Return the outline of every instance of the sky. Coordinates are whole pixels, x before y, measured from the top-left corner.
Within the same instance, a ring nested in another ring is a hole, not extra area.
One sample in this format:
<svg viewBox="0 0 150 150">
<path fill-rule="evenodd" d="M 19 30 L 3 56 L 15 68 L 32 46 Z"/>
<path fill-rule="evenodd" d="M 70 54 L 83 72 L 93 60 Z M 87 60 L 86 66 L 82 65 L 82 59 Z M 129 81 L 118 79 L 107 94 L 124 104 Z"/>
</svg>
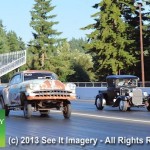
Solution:
<svg viewBox="0 0 150 150">
<path fill-rule="evenodd" d="M 54 21 L 58 21 L 60 23 L 54 27 L 58 32 L 62 32 L 61 36 L 60 37 L 69 39 L 70 41 L 73 37 L 76 38 L 85 38 L 87 33 L 90 33 L 90 31 L 84 31 L 79 29 L 83 27 L 84 27 L 94 22 L 94 19 L 90 16 L 96 12 L 96 11 L 97 10 L 92 7 L 94 4 L 99 2 L 99 0 L 52 0 L 52 6 L 56 6 L 54 10 L 50 13 L 58 16 L 54 17 Z M 14 31 L 17 35 L 18 36 L 22 38 L 24 42 L 28 43 L 31 39 L 33 39 L 32 33 L 32 29 L 30 26 L 31 16 L 30 12 L 32 9 L 34 4 L 34 0 L 2 0 L 0 4 L 0 20 L 2 20 L 3 24 L 5 27 L 6 31 Z"/>
</svg>

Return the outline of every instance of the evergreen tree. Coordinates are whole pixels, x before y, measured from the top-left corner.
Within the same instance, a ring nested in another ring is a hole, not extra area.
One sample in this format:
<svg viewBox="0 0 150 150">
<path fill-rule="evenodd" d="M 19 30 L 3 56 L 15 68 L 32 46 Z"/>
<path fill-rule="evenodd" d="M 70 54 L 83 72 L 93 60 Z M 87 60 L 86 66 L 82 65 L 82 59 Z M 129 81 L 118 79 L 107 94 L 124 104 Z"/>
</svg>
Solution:
<svg viewBox="0 0 150 150">
<path fill-rule="evenodd" d="M 51 63 L 50 62 L 54 59 L 56 59 L 52 57 L 55 56 L 56 48 L 59 40 L 55 38 L 62 33 L 56 31 L 53 26 L 59 23 L 53 21 L 56 16 L 57 15 L 51 15 L 51 11 L 56 7 L 52 6 L 51 5 L 51 0 L 35 0 L 35 3 L 32 11 L 31 12 L 32 19 L 30 24 L 34 31 L 33 33 L 34 39 L 35 40 L 30 41 L 29 46 L 29 51 L 33 52 L 32 53 L 32 61 L 30 67 L 32 69 L 49 69 L 53 71 L 52 69 L 53 67 Z"/>
<path fill-rule="evenodd" d="M 25 50 L 26 48 L 26 46 L 24 42 L 21 37 L 18 38 L 19 46 L 19 50 Z"/>
<path fill-rule="evenodd" d="M 78 39 L 73 38 L 69 41 L 70 47 L 70 49 L 73 50 L 79 50 L 81 52 L 85 52 L 84 46 L 87 42 L 87 39 L 80 38 Z"/>
<path fill-rule="evenodd" d="M 22 40 L 22 39 L 17 37 L 17 34 L 13 31 L 9 31 L 7 34 L 8 44 L 10 53 L 11 52 L 15 51 L 24 50 L 25 48 L 25 44 Z"/>
<path fill-rule="evenodd" d="M 141 57 L 140 38 L 140 34 L 139 9 L 138 5 L 135 6 L 135 1 L 130 1 L 132 2 L 128 2 L 130 6 L 131 7 L 124 7 L 123 11 L 122 12 L 125 21 L 128 25 L 128 27 L 126 31 L 128 36 L 128 39 L 134 40 L 134 42 L 130 45 L 128 46 L 128 50 L 132 51 L 132 53 L 136 58 L 139 61 L 135 64 L 137 65 L 130 66 L 127 71 L 138 76 L 141 78 Z M 150 0 L 148 3 L 148 1 L 144 4 L 144 0 L 142 1 L 144 5 L 143 4 L 141 15 L 142 17 L 142 24 L 143 38 L 143 42 L 145 66 L 145 70 L 147 70 L 145 73 L 145 78 L 146 80 L 150 80 L 149 73 L 150 73 L 148 68 L 150 60 L 150 44 L 149 46 L 150 38 L 150 10 L 148 9 L 143 9 L 147 7 L 145 5 L 150 6 Z"/>
<path fill-rule="evenodd" d="M 0 54 L 5 53 L 9 51 L 9 48 L 7 38 L 6 32 L 4 27 L 2 23 L 2 21 L 0 21 Z"/>
<path fill-rule="evenodd" d="M 126 30 L 128 26 L 129 25 L 124 22 L 122 14 L 122 10 L 124 7 L 128 7 L 129 1 L 131 0 L 120 0 L 122 1 L 114 0 L 104 0 L 99 3 L 94 5 L 93 7 L 100 10 L 91 17 L 95 18 L 95 23 L 89 25 L 81 29 L 91 29 L 93 30 L 91 34 L 87 35 L 88 37 L 88 43 L 85 47 L 93 57 L 94 64 L 94 68 L 93 70 L 96 74 L 98 80 L 104 79 L 106 75 L 111 74 L 119 74 L 122 70 L 126 71 L 127 68 L 135 63 L 136 63 L 136 59 L 133 55 L 131 51 L 127 51 L 130 44 L 132 44 L 133 40 L 128 39 L 128 37 L 126 31 Z"/>
</svg>

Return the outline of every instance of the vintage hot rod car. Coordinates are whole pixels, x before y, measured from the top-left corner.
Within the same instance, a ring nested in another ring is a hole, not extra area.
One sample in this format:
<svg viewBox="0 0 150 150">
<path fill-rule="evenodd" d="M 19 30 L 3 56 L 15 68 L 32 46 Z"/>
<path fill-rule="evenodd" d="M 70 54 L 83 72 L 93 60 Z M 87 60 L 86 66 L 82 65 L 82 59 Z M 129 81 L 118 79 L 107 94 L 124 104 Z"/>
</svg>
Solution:
<svg viewBox="0 0 150 150">
<path fill-rule="evenodd" d="M 63 83 L 59 81 L 56 74 L 52 72 L 47 71 L 33 70 L 29 70 L 25 71 L 19 72 L 13 75 L 8 85 L 0 90 L 0 109 L 5 109 L 6 115 L 7 117 L 9 114 L 10 110 L 18 109 L 22 109 L 24 112 L 24 117 L 26 118 L 30 118 L 32 114 L 33 111 L 38 111 L 43 115 L 48 115 L 50 109 L 54 108 L 62 110 L 64 117 L 65 118 L 69 118 L 71 114 L 71 104 L 70 100 L 75 100 L 76 98 L 76 94 L 75 92 L 76 88 L 75 84 L 71 83 Z"/>
<path fill-rule="evenodd" d="M 98 110 L 102 110 L 104 107 L 106 105 L 114 107 L 120 107 L 118 108 L 122 111 L 126 111 L 130 109 L 132 107 L 141 107 L 146 106 L 148 111 L 150 111 L 150 98 L 147 92 L 143 92 L 138 86 L 138 82 L 139 78 L 137 76 L 129 75 L 110 75 L 106 77 L 107 85 L 107 90 L 101 91 L 99 91 L 98 95 L 97 95 L 95 100 L 95 104 Z"/>
</svg>

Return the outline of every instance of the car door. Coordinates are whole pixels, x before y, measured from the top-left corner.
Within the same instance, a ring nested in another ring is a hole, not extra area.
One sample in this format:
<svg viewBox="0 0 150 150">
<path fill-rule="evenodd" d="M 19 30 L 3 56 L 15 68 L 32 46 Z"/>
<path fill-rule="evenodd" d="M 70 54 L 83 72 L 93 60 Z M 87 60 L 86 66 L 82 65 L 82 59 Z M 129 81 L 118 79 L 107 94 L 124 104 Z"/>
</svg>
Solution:
<svg viewBox="0 0 150 150">
<path fill-rule="evenodd" d="M 9 83 L 8 92 L 8 97 L 11 104 L 12 105 L 20 105 L 21 104 L 20 99 L 20 85 L 22 81 L 22 77 L 20 73 L 15 75 L 11 78 L 11 79 Z"/>
</svg>

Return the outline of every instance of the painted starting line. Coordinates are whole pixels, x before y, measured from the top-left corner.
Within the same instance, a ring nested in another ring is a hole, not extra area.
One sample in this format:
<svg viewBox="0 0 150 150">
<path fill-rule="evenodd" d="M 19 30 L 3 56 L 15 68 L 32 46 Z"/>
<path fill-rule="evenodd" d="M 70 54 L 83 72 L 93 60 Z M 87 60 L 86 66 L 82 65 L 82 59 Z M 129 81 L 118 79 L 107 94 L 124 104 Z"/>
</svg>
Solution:
<svg viewBox="0 0 150 150">
<path fill-rule="evenodd" d="M 128 118 L 114 117 L 105 116 L 97 115 L 90 114 L 80 113 L 72 112 L 71 114 L 73 115 L 85 117 L 92 118 L 99 118 L 106 119 L 110 120 L 108 119 L 113 120 L 125 121 L 132 122 L 145 123 L 150 124 L 150 120 L 142 120 L 131 118 L 130 119 Z M 55 112 L 60 113 L 60 111 L 51 110 L 53 111 L 51 112 Z"/>
</svg>

